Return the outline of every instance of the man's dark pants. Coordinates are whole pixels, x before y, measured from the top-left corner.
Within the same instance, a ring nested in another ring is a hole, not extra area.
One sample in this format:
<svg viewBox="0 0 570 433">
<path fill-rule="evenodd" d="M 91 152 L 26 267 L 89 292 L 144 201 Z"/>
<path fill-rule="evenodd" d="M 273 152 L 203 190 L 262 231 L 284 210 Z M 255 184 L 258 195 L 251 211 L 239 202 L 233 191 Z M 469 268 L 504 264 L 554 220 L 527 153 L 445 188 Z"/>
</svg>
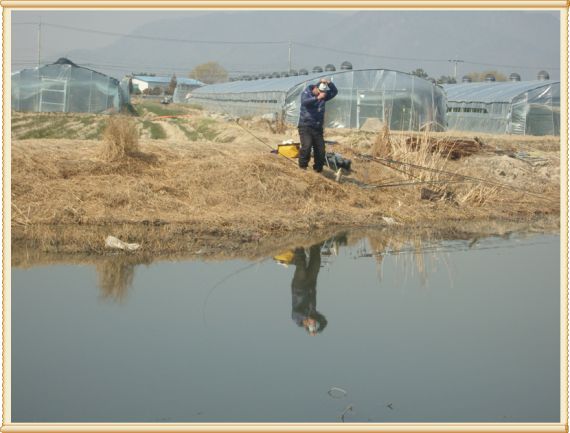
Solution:
<svg viewBox="0 0 570 433">
<path fill-rule="evenodd" d="M 316 128 L 305 126 L 301 126 L 298 128 L 301 145 L 299 159 L 299 167 L 306 168 L 309 162 L 311 154 L 311 149 L 313 149 L 314 159 L 313 169 L 318 172 L 322 171 L 325 161 L 325 146 L 322 127 Z"/>
</svg>

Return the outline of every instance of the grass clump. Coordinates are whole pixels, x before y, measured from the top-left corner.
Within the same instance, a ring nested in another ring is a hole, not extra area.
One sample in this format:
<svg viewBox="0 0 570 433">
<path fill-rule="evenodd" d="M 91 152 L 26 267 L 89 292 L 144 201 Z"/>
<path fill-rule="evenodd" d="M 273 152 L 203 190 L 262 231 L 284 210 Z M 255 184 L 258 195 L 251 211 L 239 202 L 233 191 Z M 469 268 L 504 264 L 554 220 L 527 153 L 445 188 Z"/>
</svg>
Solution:
<svg viewBox="0 0 570 433">
<path fill-rule="evenodd" d="M 213 141 L 221 134 L 211 127 L 217 123 L 211 119 L 202 119 L 191 123 L 188 127 L 183 124 L 183 121 L 177 120 L 176 124 L 178 127 L 185 135 L 190 141 L 196 141 L 200 140 L 209 141 Z"/>
<path fill-rule="evenodd" d="M 146 120 L 142 122 L 144 128 L 149 130 L 150 132 L 151 139 L 163 139 L 167 138 L 167 136 L 166 132 L 163 127 L 159 124 L 155 123 L 151 121 Z"/>
<path fill-rule="evenodd" d="M 106 127 L 103 133 L 104 145 L 102 151 L 102 158 L 109 161 L 117 160 L 139 151 L 139 146 L 138 141 L 139 137 L 135 122 L 130 118 L 123 116 L 113 116 L 108 119 Z"/>
<path fill-rule="evenodd" d="M 197 141 L 200 135 L 199 134 L 196 130 L 190 130 L 178 122 L 178 126 L 189 140 L 192 141 Z"/>
<path fill-rule="evenodd" d="M 211 141 L 215 139 L 220 133 L 210 127 L 217 122 L 211 119 L 200 119 L 195 125 L 195 130 L 206 140 Z"/>
<path fill-rule="evenodd" d="M 158 116 L 173 116 L 187 114 L 185 110 L 182 110 L 178 108 L 170 108 L 166 106 L 156 103 L 146 102 L 140 105 L 144 110 L 150 113 L 154 114 Z"/>
</svg>

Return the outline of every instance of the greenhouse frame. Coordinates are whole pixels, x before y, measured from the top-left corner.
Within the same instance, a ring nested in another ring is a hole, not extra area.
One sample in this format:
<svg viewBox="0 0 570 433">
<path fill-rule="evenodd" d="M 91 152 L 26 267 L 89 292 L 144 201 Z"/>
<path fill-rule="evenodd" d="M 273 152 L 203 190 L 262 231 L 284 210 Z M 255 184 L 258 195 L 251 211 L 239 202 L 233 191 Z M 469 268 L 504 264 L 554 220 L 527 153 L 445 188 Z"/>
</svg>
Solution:
<svg viewBox="0 0 570 433">
<path fill-rule="evenodd" d="M 13 110 L 24 112 L 74 112 L 95 113 L 120 111 L 122 107 L 130 102 L 128 82 L 122 82 L 98 72 L 78 66 L 69 60 L 63 58 L 54 63 L 31 69 L 25 69 L 15 72 L 11 76 L 11 106 Z"/>
<path fill-rule="evenodd" d="M 560 81 L 537 80 L 522 82 L 487 82 L 452 84 L 444 86 L 447 96 L 447 121 L 449 130 L 468 131 L 473 131 L 497 134 L 537 135 L 560 135 Z"/>
<path fill-rule="evenodd" d="M 256 116 L 269 115 L 282 119 L 288 123 L 297 125 L 299 117 L 301 93 L 310 84 L 317 83 L 320 78 L 328 78 L 335 84 L 339 91 L 338 95 L 326 104 L 325 127 L 336 128 L 362 128 L 379 121 L 383 124 L 387 123 L 392 130 L 417 130 L 429 126 L 433 130 L 444 128 L 446 103 L 445 94 L 442 88 L 426 80 L 413 75 L 392 70 L 374 69 L 364 70 L 344 70 L 336 72 L 322 72 L 305 75 L 231 82 L 201 87 L 192 92 L 188 102 L 201 105 L 208 110 L 225 113 L 234 116 Z"/>
<path fill-rule="evenodd" d="M 173 102 L 177 103 L 181 103 L 185 102 L 189 98 L 192 91 L 199 87 L 206 86 L 201 81 L 189 78 L 177 78 L 177 84 L 173 94 Z"/>
</svg>

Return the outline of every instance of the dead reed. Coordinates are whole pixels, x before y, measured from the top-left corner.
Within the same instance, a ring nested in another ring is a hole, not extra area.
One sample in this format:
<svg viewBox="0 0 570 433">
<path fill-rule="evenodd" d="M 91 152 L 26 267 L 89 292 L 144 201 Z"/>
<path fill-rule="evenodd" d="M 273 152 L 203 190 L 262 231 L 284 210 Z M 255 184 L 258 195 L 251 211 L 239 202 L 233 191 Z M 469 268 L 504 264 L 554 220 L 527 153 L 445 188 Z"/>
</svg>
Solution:
<svg viewBox="0 0 570 433">
<path fill-rule="evenodd" d="M 120 115 L 109 117 L 106 127 L 103 133 L 103 146 L 101 152 L 102 159 L 106 161 L 116 161 L 139 151 L 139 134 L 135 122 L 132 118 Z"/>
<path fill-rule="evenodd" d="M 393 153 L 393 144 L 391 138 L 389 122 L 385 121 L 383 124 L 382 130 L 380 132 L 377 136 L 370 150 L 372 155 L 376 157 L 387 158 L 391 157 Z M 385 118 L 388 118 L 386 112 Z"/>
</svg>

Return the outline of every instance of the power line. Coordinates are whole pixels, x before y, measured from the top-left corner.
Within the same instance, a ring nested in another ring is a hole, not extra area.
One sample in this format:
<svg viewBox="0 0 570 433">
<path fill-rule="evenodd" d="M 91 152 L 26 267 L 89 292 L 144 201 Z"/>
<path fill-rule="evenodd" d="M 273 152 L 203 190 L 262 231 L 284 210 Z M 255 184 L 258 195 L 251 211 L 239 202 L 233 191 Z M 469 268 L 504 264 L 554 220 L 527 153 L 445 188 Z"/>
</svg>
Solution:
<svg viewBox="0 0 570 433">
<path fill-rule="evenodd" d="M 115 64 L 95 63 L 89 62 L 76 61 L 74 62 L 80 66 L 92 68 L 94 67 L 105 68 L 115 70 L 127 70 L 146 69 L 158 72 L 164 72 L 168 74 L 172 73 L 174 71 L 180 71 L 184 70 L 189 71 L 194 67 L 188 66 L 179 66 L 181 65 L 169 66 L 143 65 L 139 64 L 123 64 L 121 65 Z M 225 69 L 229 73 L 261 73 L 265 71 L 258 69 L 230 69 Z M 31 65 L 36 66 L 36 62 L 32 60 L 12 60 L 12 65 L 18 65 L 27 66 Z M 46 63 L 48 64 L 53 63 L 53 61 Z"/>
<path fill-rule="evenodd" d="M 468 64 L 486 66 L 493 67 L 497 67 L 514 68 L 534 70 L 539 69 L 545 69 L 560 70 L 560 67 L 550 66 L 542 66 L 539 68 L 535 66 L 529 66 L 513 65 L 499 64 L 495 64 L 479 62 L 468 61 L 464 61 L 464 63 Z"/>
<path fill-rule="evenodd" d="M 338 49 L 326 46 L 321 46 L 295 41 L 230 41 L 194 40 L 174 38 L 166 38 L 154 36 L 142 35 L 136 35 L 123 33 L 102 31 L 57 24 L 53 24 L 42 22 L 41 25 L 45 26 L 82 32 L 124 37 L 126 38 L 166 42 L 223 45 L 295 45 L 303 47 L 365 57 L 413 62 L 449 63 L 449 59 L 432 59 L 412 57 L 390 56 Z M 497 64 L 464 60 L 463 63 L 483 66 L 513 68 L 528 69 L 530 70 L 538 68 L 534 66 Z M 19 23 L 13 23 L 13 25 L 38 25 L 38 23 L 28 22 L 23 22 Z M 546 69 L 560 70 L 560 67 L 554 66 L 541 66 Z"/>
<path fill-rule="evenodd" d="M 367 57 L 379 58 L 395 60 L 421 62 L 448 63 L 449 59 L 436 59 L 414 58 L 391 56 L 378 55 L 346 50 L 341 50 L 324 46 L 320 46 L 298 42 L 294 42 L 294 44 L 311 48 L 321 50 L 326 50 L 345 54 L 356 55 Z M 497 64 L 469 61 L 466 60 L 462 62 L 477 65 L 498 67 L 504 67 L 526 69 L 537 69 L 537 67 L 533 66 L 511 65 Z M 544 66 L 542 68 L 559 70 L 559 67 L 551 66 Z"/>
<path fill-rule="evenodd" d="M 89 29 L 57 24 L 46 23 L 42 23 L 43 26 L 71 30 L 80 32 L 98 34 L 112 36 L 117 36 L 134 39 L 169 42 L 184 43 L 209 44 L 230 45 L 265 45 L 288 44 L 290 41 L 228 41 L 198 40 L 194 40 L 174 38 L 167 38 L 155 36 L 142 35 L 138 35 Z M 37 25 L 37 23 L 12 23 L 16 25 L 19 24 L 28 25 L 33 24 Z"/>
<path fill-rule="evenodd" d="M 346 54 L 357 55 L 367 57 L 387 59 L 394 60 L 401 60 L 412 61 L 419 62 L 417 61 L 430 62 L 447 62 L 447 60 L 435 59 L 430 59 L 412 58 L 392 56 L 377 55 L 373 54 L 352 51 L 344 50 L 337 49 L 324 46 L 318 46 L 310 44 L 303 43 L 297 42 L 292 42 L 297 45 L 321 50 L 326 50 Z"/>
</svg>

